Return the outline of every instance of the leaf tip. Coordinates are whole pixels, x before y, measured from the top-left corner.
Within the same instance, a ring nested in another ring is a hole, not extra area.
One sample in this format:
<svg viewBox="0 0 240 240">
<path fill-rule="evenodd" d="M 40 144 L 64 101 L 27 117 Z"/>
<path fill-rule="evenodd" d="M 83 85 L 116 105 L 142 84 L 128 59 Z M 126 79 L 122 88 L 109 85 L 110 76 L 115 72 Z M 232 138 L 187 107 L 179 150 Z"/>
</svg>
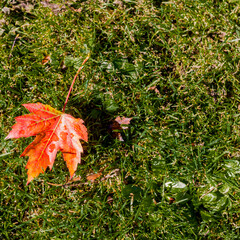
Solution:
<svg viewBox="0 0 240 240">
<path fill-rule="evenodd" d="M 33 179 L 33 177 L 29 176 L 28 177 L 26 185 L 27 187 L 29 184 Z"/>
<path fill-rule="evenodd" d="M 71 171 L 70 169 L 70 181 L 75 175 L 75 171 Z"/>
<path fill-rule="evenodd" d="M 5 138 L 5 140 L 9 139 L 14 138 L 14 133 L 13 135 L 11 130 L 10 132 Z"/>
</svg>

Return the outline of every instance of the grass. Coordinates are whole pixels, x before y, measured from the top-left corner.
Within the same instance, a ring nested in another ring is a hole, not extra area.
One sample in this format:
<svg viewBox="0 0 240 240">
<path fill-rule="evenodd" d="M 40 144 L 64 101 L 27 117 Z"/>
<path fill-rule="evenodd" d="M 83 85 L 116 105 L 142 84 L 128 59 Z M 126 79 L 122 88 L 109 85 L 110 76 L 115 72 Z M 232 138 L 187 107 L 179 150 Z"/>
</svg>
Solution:
<svg viewBox="0 0 240 240">
<path fill-rule="evenodd" d="M 240 223 L 239 206 L 240 201 L 239 182 L 240 165 L 239 136 L 239 76 L 239 6 L 236 1 L 192 1 L 184 0 L 166 1 L 148 0 L 142 1 L 114 0 L 62 1 L 34 1 L 14 2 L 6 0 L 1 2 L 0 23 L 0 74 L 0 123 L 1 213 L 1 239 L 193 239 L 238 239 Z M 89 142 L 84 144 L 85 153 L 76 173 L 76 177 L 82 176 L 80 182 L 65 185 L 69 173 L 61 155 L 57 156 L 53 169 L 41 175 L 27 186 L 26 159 L 18 157 L 33 139 L 4 140 L 14 122 L 14 117 L 27 113 L 21 103 L 42 102 L 61 111 L 72 80 L 78 68 L 89 52 L 91 56 L 77 80 L 66 109 L 67 113 L 84 120 L 89 132 Z M 117 116 L 132 117 L 129 128 L 122 132 L 122 142 L 112 136 L 110 126 Z M 105 176 L 116 171 L 112 178 L 83 185 L 88 175 L 101 172 Z M 41 60 L 50 55 L 51 61 L 43 65 Z"/>
</svg>

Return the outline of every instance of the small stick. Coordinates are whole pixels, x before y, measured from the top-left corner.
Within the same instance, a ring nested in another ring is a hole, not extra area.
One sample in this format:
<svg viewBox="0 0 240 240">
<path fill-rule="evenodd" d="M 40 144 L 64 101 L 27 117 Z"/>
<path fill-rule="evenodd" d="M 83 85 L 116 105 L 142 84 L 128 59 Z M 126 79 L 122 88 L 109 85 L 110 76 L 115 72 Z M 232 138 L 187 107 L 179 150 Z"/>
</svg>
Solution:
<svg viewBox="0 0 240 240">
<path fill-rule="evenodd" d="M 218 189 L 216 188 L 224 183 L 220 183 L 215 186 L 217 187 L 214 187 L 200 197 L 199 199 L 203 198 L 204 196 L 216 189 Z"/>
<path fill-rule="evenodd" d="M 8 60 L 10 59 L 11 55 L 12 52 L 17 39 L 18 39 L 19 35 L 20 34 L 17 34 L 12 45 L 12 47 L 9 55 Z"/>
<path fill-rule="evenodd" d="M 120 170 L 118 169 L 116 169 L 112 171 L 108 174 L 102 178 L 101 177 L 101 181 L 104 181 L 110 178 L 112 178 L 116 176 L 118 175 L 116 174 L 118 174 Z"/>
<path fill-rule="evenodd" d="M 72 180 L 67 182 L 63 184 L 56 184 L 48 182 L 46 182 L 50 185 L 60 187 L 74 187 L 78 186 L 87 185 L 89 184 L 89 181 L 92 183 L 96 182 L 95 181 L 88 180 L 87 182 L 81 182 L 76 184 L 72 184 L 76 181 L 80 181 L 81 179 L 81 177 L 77 177 L 77 178 L 74 179 L 76 180 Z M 112 171 L 104 177 L 100 179 L 100 181 L 104 181 L 110 178 L 113 178 L 117 176 L 119 171 L 121 170 L 118 169 L 116 169 Z M 103 169 L 98 172 L 100 173 L 104 170 Z M 95 173 L 94 175 L 96 175 Z"/>
<path fill-rule="evenodd" d="M 65 108 L 69 98 L 71 92 L 76 79 L 79 73 L 82 69 L 85 63 L 86 63 L 90 56 L 90 53 L 89 53 L 86 58 L 83 62 L 82 64 L 78 70 L 73 80 L 69 90 L 68 94 L 66 98 L 62 112 L 64 113 L 65 112 Z"/>
</svg>

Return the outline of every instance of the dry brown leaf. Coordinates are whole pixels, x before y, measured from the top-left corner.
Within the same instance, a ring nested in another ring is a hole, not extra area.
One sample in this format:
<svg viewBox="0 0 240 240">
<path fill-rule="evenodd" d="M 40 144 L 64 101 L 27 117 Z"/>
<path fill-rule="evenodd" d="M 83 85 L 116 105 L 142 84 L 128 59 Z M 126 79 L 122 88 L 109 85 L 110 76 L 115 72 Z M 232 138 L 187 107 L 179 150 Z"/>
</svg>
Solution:
<svg viewBox="0 0 240 240">
<path fill-rule="evenodd" d="M 122 117 L 118 116 L 115 120 L 120 125 L 121 129 L 126 129 L 129 127 L 127 126 L 123 126 L 125 125 L 129 125 L 131 120 L 133 119 L 131 118 Z"/>
<path fill-rule="evenodd" d="M 131 118 L 122 117 L 118 116 L 113 122 L 110 126 L 110 127 L 112 131 L 112 135 L 115 139 L 116 138 L 121 141 L 125 141 L 123 139 L 120 131 L 123 130 L 129 129 L 128 128 L 127 124 L 128 125 L 129 125 L 131 120 L 133 119 Z"/>
<path fill-rule="evenodd" d="M 47 56 L 46 55 L 42 61 L 42 65 L 43 65 L 47 64 L 50 60 L 51 61 L 50 55 Z"/>
<path fill-rule="evenodd" d="M 101 172 L 98 173 L 89 175 L 88 177 L 87 175 L 87 180 L 93 183 L 96 179 L 100 177 L 102 174 Z"/>
<path fill-rule="evenodd" d="M 41 1 L 41 5 L 42 3 L 43 7 L 47 7 L 51 9 L 54 14 L 57 15 L 59 12 L 64 11 L 66 10 L 66 6 L 64 4 L 60 3 L 51 3 L 51 1 L 47 0 L 45 1 Z"/>
<path fill-rule="evenodd" d="M 160 93 L 156 86 L 151 86 L 153 87 L 149 87 L 148 90 L 151 90 L 156 92 L 154 93 L 160 94 Z"/>
</svg>

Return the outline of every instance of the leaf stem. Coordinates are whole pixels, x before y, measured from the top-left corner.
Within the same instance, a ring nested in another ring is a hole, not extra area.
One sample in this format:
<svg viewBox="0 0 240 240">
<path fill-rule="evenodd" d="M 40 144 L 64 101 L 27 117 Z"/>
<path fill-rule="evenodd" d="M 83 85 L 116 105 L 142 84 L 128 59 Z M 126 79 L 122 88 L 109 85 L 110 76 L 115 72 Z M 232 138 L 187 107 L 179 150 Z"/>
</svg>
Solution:
<svg viewBox="0 0 240 240">
<path fill-rule="evenodd" d="M 19 37 L 19 34 L 17 34 L 12 45 L 12 47 L 9 55 L 8 60 L 10 60 L 13 50 L 14 46 L 16 42 Z"/>
<path fill-rule="evenodd" d="M 69 98 L 71 92 L 76 79 L 79 73 L 82 69 L 85 63 L 86 63 L 90 56 L 90 53 L 89 53 L 86 58 L 83 62 L 82 64 L 78 70 L 73 80 L 69 90 L 68 94 L 66 98 L 62 112 L 64 113 L 65 112 L 65 108 Z"/>
</svg>

